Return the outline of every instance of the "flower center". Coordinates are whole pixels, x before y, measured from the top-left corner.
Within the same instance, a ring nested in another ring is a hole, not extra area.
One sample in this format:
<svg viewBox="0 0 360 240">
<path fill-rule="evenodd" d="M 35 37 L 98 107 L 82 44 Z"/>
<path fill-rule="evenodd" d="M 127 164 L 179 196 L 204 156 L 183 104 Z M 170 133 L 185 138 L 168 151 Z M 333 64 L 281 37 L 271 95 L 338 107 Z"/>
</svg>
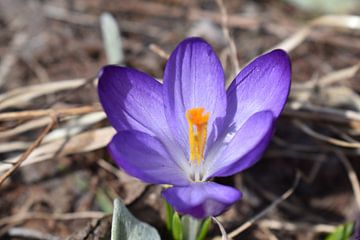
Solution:
<svg viewBox="0 0 360 240">
<path fill-rule="evenodd" d="M 199 166 L 204 157 L 204 152 L 206 143 L 207 135 L 207 127 L 210 113 L 204 113 L 205 109 L 200 107 L 201 108 L 192 108 L 186 111 L 186 118 L 188 122 L 189 130 L 189 136 L 190 158 L 191 161 L 197 161 Z"/>
</svg>

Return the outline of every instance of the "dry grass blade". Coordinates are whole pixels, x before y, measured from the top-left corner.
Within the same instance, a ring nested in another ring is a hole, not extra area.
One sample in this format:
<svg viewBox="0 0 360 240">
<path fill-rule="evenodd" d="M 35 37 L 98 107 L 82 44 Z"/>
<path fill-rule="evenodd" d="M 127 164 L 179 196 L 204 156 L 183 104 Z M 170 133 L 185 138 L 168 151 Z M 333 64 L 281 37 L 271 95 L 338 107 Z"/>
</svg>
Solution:
<svg viewBox="0 0 360 240">
<path fill-rule="evenodd" d="M 291 188 L 289 189 L 262 211 L 246 222 L 228 234 L 229 238 L 231 239 L 235 237 L 247 229 L 252 225 L 259 219 L 265 215 L 283 201 L 290 197 L 296 188 L 300 180 L 300 175 L 301 174 L 297 173 L 295 179 Z"/>
<path fill-rule="evenodd" d="M 353 125 L 353 127 L 360 123 L 360 113 L 350 110 L 342 110 L 328 107 L 318 106 L 307 103 L 305 104 L 301 102 L 297 101 L 292 102 L 287 104 L 285 108 L 284 114 L 287 115 L 297 117 L 304 117 L 311 120 L 311 119 L 330 122 Z M 305 111 L 299 111 L 303 109 Z"/>
<path fill-rule="evenodd" d="M 262 220 L 257 223 L 257 225 L 269 228 L 270 229 L 276 230 L 297 231 L 311 231 L 317 233 L 329 233 L 333 232 L 336 228 L 337 226 L 332 225 L 320 224 L 315 224 L 317 225 L 306 223 L 298 223 L 279 221 L 271 219 L 272 220 Z"/>
<path fill-rule="evenodd" d="M 260 230 L 264 233 L 264 235 L 268 237 L 268 240 L 279 240 L 270 230 L 270 229 L 264 226 L 259 226 Z"/>
<path fill-rule="evenodd" d="M 43 7 L 46 15 L 46 17 L 57 20 L 69 22 L 75 24 L 89 26 L 93 26 L 98 24 L 98 17 L 93 15 L 86 14 L 79 12 L 71 12 L 64 8 L 62 8 L 50 5 L 47 5 Z"/>
<path fill-rule="evenodd" d="M 13 166 L 0 177 L 0 186 L 4 183 L 6 179 L 12 175 L 28 157 L 32 152 L 35 148 L 39 146 L 46 135 L 55 125 L 56 123 L 56 115 L 53 115 L 53 114 L 49 116 L 52 120 L 47 126 L 40 134 L 37 138 L 29 147 L 19 158 Z"/>
<path fill-rule="evenodd" d="M 335 83 L 341 80 L 342 80 L 354 77 L 357 72 L 359 71 L 360 67 L 360 63 L 359 63 L 349 67 L 345 68 L 335 71 L 334 71 L 327 75 L 318 79 L 311 80 L 304 83 L 293 83 L 291 87 L 292 87 L 292 90 L 311 90 L 316 86 L 320 87 L 324 87 Z"/>
<path fill-rule="evenodd" d="M 31 100 L 40 96 L 61 91 L 72 89 L 79 87 L 86 83 L 86 79 L 76 79 L 72 80 L 66 80 L 54 82 L 45 83 L 19 88 L 12 90 L 0 95 L 0 111 L 10 107 L 21 106 L 21 107 L 31 103 Z"/>
<path fill-rule="evenodd" d="M 0 133 L 0 139 L 6 138 L 8 137 L 12 137 L 22 133 L 28 131 L 39 128 L 43 126 L 46 126 L 52 120 L 47 117 L 43 117 L 37 119 L 31 120 L 20 125 L 15 127 L 8 130 L 2 131 Z"/>
<path fill-rule="evenodd" d="M 75 135 L 79 134 L 81 132 L 85 129 L 94 124 L 106 118 L 105 112 L 95 112 L 93 113 L 87 114 L 80 117 L 72 118 L 65 124 L 67 125 L 60 127 L 62 128 L 57 128 L 47 134 L 45 138 L 43 139 L 42 144 L 48 143 L 60 139 L 68 139 Z M 19 141 L 12 142 L 4 143 L 0 146 L 0 153 L 11 152 L 13 151 L 26 149 L 31 143 L 27 142 Z M 1 139 L 1 132 L 0 137 Z"/>
<path fill-rule="evenodd" d="M 164 50 L 159 46 L 153 43 L 149 45 L 149 49 L 153 52 L 155 53 L 162 58 L 166 60 L 168 59 L 170 55 Z"/>
<path fill-rule="evenodd" d="M 348 177 L 351 183 L 355 198 L 359 211 L 360 209 L 360 184 L 357 176 L 355 171 L 352 166 L 350 162 L 347 158 L 345 154 L 340 151 L 335 151 L 335 153 L 339 159 L 340 159 L 344 166 L 347 172 Z"/>
<path fill-rule="evenodd" d="M 231 38 L 229 29 L 228 28 L 228 14 L 225 6 L 223 0 L 216 0 L 216 2 L 220 10 L 222 18 L 222 30 L 225 37 L 229 45 L 230 55 L 231 61 L 233 65 L 234 71 L 234 76 L 230 76 L 229 79 L 231 79 L 230 82 L 240 70 L 240 67 L 239 62 L 237 58 L 237 49 L 234 40 Z"/>
<path fill-rule="evenodd" d="M 21 213 L 11 216 L 0 219 L 0 226 L 1 226 L 9 224 L 14 224 L 25 221 L 37 219 L 42 220 L 53 220 L 66 221 L 80 219 L 90 219 L 92 218 L 97 219 L 105 217 L 107 214 L 103 212 L 97 212 L 88 211 L 84 212 L 64 213 L 51 213 L 33 212 Z"/>
<path fill-rule="evenodd" d="M 274 47 L 273 46 L 273 50 L 279 48 L 289 52 L 291 51 L 301 44 L 309 35 L 314 27 L 332 27 L 350 29 L 360 29 L 360 17 L 353 15 L 327 15 L 315 19 L 311 21 L 304 27 L 285 40 Z"/>
<path fill-rule="evenodd" d="M 22 166 L 24 166 L 42 161 L 53 158 L 57 156 L 62 156 L 70 154 L 87 152 L 102 148 L 106 146 L 116 132 L 111 126 L 103 128 L 92 130 L 87 131 L 72 137 L 68 139 L 65 138 L 50 142 L 46 144 L 40 146 L 34 150 L 27 160 Z M 4 160 L 4 162 L 9 163 L 16 163 L 20 156 L 19 156 Z M 0 165 L 0 172 L 6 171 L 9 169 L 10 165 Z"/>
<path fill-rule="evenodd" d="M 21 32 L 16 34 L 13 38 L 10 51 L 4 56 L 3 55 L 0 64 L 0 88 L 6 81 L 6 77 L 8 73 L 9 73 L 13 66 L 16 62 L 17 58 L 15 52 L 19 50 L 26 42 L 28 38 L 28 37 L 25 33 Z"/>
<path fill-rule="evenodd" d="M 305 133 L 314 138 L 340 147 L 351 148 L 360 148 L 360 142 L 349 142 L 342 140 L 330 137 L 327 136 L 319 133 L 312 129 L 307 125 L 298 120 L 294 120 L 294 124 Z"/>
<path fill-rule="evenodd" d="M 259 19 L 252 17 L 238 15 L 234 14 L 236 15 L 232 15 L 228 16 L 227 26 L 232 28 L 236 28 L 252 30 L 256 30 L 260 27 L 260 23 Z M 194 21 L 206 18 L 216 23 L 221 24 L 222 22 L 222 17 L 219 13 L 205 10 L 193 9 L 190 10 L 188 14 L 189 19 Z"/>
<path fill-rule="evenodd" d="M 17 141 L 15 142 L 9 142 L 1 143 L 0 148 L 0 153 L 12 152 L 13 151 L 23 150 L 29 147 L 31 143 L 27 142 Z"/>
<path fill-rule="evenodd" d="M 68 117 L 68 122 L 66 122 L 65 126 L 56 129 L 50 132 L 46 137 L 43 142 L 47 142 L 72 135 L 74 135 L 80 132 L 85 128 L 102 120 L 106 118 L 105 112 L 94 112 L 92 113 L 86 114 L 80 117 L 77 116 L 73 117 Z M 28 131 L 36 129 L 46 125 L 51 121 L 48 117 L 42 117 L 37 119 L 31 120 L 22 124 L 14 128 L 4 131 L 0 132 L 0 139 L 8 137 L 12 137 Z"/>
<path fill-rule="evenodd" d="M 222 235 L 221 240 L 229 240 L 228 236 L 223 225 L 222 224 L 216 217 L 212 217 L 212 219 L 218 226 Z"/>
<path fill-rule="evenodd" d="M 50 234 L 44 233 L 40 231 L 28 228 L 20 227 L 13 227 L 8 230 L 7 235 L 11 238 L 30 239 L 37 240 L 60 240 L 61 238 Z"/>
<path fill-rule="evenodd" d="M 31 118 L 47 116 L 51 114 L 54 114 L 58 116 L 58 117 L 69 116 L 79 115 L 89 113 L 100 111 L 101 111 L 101 109 L 99 105 L 95 105 L 97 106 L 87 106 L 71 108 L 63 109 L 53 109 L 35 110 L 16 112 L 9 112 L 0 114 L 0 121 L 19 120 L 29 119 Z"/>
<path fill-rule="evenodd" d="M 64 138 L 68 138 L 78 134 L 88 127 L 97 123 L 101 121 L 106 118 L 106 116 L 104 112 L 94 112 L 92 113 L 86 114 L 69 120 L 66 125 L 60 128 L 58 128 L 52 131 L 45 137 L 44 142 L 48 142 Z"/>
</svg>

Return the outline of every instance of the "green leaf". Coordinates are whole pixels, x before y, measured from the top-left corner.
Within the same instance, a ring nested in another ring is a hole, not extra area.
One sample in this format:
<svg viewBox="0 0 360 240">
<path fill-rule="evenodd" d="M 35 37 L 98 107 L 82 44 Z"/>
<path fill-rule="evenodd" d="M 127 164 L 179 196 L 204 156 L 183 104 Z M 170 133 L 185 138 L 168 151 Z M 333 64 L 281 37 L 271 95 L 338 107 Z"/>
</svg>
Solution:
<svg viewBox="0 0 360 240">
<path fill-rule="evenodd" d="M 159 235 L 156 229 L 146 223 L 142 222 L 137 219 L 131 214 L 123 203 L 120 200 L 116 199 L 114 201 L 114 208 L 112 225 L 111 236 L 111 240 L 145 240 L 143 239 L 150 240 L 161 240 Z"/>
<path fill-rule="evenodd" d="M 172 223 L 172 235 L 174 240 L 183 240 L 183 232 L 182 223 L 180 218 L 177 212 L 173 214 Z"/>
<path fill-rule="evenodd" d="M 106 54 L 107 60 L 109 64 L 123 64 L 124 60 L 123 46 L 120 33 L 118 24 L 117 24 L 116 20 L 111 14 L 107 13 L 103 13 L 100 18 L 100 22 L 102 34 L 103 41 Z"/>
<path fill-rule="evenodd" d="M 207 218 L 202 224 L 198 235 L 196 239 L 197 240 L 204 240 L 206 236 L 210 226 L 211 222 L 211 218 Z"/>
<path fill-rule="evenodd" d="M 172 207 L 167 203 L 168 202 L 164 200 L 165 207 L 166 213 L 166 218 L 165 216 L 166 227 L 169 233 L 173 232 L 172 231 L 172 222 L 174 211 Z"/>
<path fill-rule="evenodd" d="M 96 202 L 99 206 L 101 210 L 102 211 L 108 213 L 114 212 L 113 211 L 113 206 L 112 202 L 104 190 L 100 188 L 98 188 L 96 192 Z"/>
<path fill-rule="evenodd" d="M 352 234 L 354 226 L 354 223 L 345 223 L 347 224 L 343 224 L 337 227 L 334 232 L 329 234 L 325 239 L 326 240 L 349 240 Z"/>
</svg>

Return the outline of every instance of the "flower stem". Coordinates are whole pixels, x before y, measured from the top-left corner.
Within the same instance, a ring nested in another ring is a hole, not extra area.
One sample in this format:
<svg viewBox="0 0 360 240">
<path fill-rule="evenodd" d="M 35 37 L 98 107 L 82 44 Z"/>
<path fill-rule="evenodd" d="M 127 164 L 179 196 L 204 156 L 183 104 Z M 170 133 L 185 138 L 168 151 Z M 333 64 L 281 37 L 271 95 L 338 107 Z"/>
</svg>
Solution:
<svg viewBox="0 0 360 240">
<path fill-rule="evenodd" d="M 183 216 L 182 221 L 183 226 L 184 230 L 184 240 L 196 240 L 198 235 L 199 229 L 201 225 L 201 220 L 196 219 L 189 216 Z"/>
</svg>

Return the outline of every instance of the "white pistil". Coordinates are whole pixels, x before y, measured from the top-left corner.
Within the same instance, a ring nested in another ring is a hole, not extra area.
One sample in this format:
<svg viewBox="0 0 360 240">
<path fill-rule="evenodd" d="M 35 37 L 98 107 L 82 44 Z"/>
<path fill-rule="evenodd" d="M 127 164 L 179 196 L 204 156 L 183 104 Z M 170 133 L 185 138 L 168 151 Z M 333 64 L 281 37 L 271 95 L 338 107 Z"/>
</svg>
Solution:
<svg viewBox="0 0 360 240">
<path fill-rule="evenodd" d="M 195 168 L 195 180 L 196 182 L 200 181 L 200 170 L 198 164 Z"/>
<path fill-rule="evenodd" d="M 192 179 L 194 182 L 198 182 L 203 181 L 203 165 L 204 165 L 202 161 L 199 165 L 197 162 L 192 162 L 190 163 L 191 165 L 192 172 L 191 176 L 192 174 Z"/>
</svg>

